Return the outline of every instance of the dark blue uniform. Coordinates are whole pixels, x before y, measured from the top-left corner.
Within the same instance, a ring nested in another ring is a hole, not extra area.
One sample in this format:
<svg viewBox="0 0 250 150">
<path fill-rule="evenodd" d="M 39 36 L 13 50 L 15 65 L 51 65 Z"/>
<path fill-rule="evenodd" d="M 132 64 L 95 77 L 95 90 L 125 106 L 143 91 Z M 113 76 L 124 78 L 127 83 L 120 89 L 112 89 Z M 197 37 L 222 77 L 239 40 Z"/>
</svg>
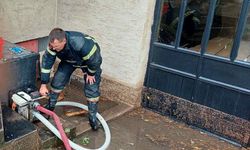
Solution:
<svg viewBox="0 0 250 150">
<path fill-rule="evenodd" d="M 66 31 L 66 43 L 64 49 L 59 52 L 53 50 L 48 48 L 43 56 L 42 62 L 41 77 L 41 83 L 46 84 L 49 82 L 51 69 L 55 61 L 56 57 L 60 59 L 61 61 L 56 72 L 51 84 L 51 90 L 57 93 L 62 91 L 69 80 L 71 75 L 76 68 L 81 68 L 83 72 L 89 74 L 87 75 L 95 76 L 96 82 L 91 85 L 85 82 L 84 92 L 86 97 L 91 101 L 96 101 L 100 95 L 99 89 L 100 81 L 101 70 L 100 66 L 102 62 L 102 58 L 100 53 L 100 49 L 98 45 L 93 38 L 89 36 L 79 32 L 70 31 Z M 86 74 L 85 79 L 86 81 Z"/>
<path fill-rule="evenodd" d="M 63 49 L 58 52 L 53 50 L 48 47 L 43 56 L 42 62 L 41 77 L 41 83 L 46 84 L 49 82 L 51 69 L 57 57 L 62 61 L 59 64 L 58 68 L 51 83 L 51 91 L 49 103 L 46 106 L 47 109 L 54 110 L 59 94 L 62 91 L 69 80 L 71 75 L 76 68 L 81 68 L 84 74 L 85 73 L 84 77 L 85 81 L 84 90 L 85 95 L 87 98 L 88 102 L 89 118 L 90 124 L 93 130 L 98 130 L 99 126 L 96 116 L 97 110 L 97 103 L 99 99 L 100 93 L 99 89 L 101 78 L 101 74 L 102 70 L 101 70 L 100 66 L 102 62 L 102 58 L 100 52 L 100 47 L 93 38 L 89 36 L 79 32 L 69 31 L 65 31 L 66 39 L 66 43 Z M 91 76 L 95 76 L 95 81 L 92 85 L 86 82 L 86 73 Z"/>
</svg>

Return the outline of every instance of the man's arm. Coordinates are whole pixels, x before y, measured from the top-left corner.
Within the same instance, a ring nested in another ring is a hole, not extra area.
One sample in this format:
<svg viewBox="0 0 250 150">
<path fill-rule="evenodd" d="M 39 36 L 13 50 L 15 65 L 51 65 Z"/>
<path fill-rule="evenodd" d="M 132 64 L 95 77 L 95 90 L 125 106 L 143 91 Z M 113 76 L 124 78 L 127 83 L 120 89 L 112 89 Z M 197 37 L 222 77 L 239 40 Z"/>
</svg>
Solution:
<svg viewBox="0 0 250 150">
<path fill-rule="evenodd" d="M 95 52 L 92 54 L 91 55 L 91 50 L 89 56 L 90 57 L 83 57 L 83 58 L 86 62 L 88 68 L 87 69 L 87 79 L 86 79 L 89 84 L 93 84 L 95 81 L 95 77 L 94 77 L 97 70 L 98 69 L 99 69 L 102 62 L 102 58 L 101 56 L 100 49 L 95 46 L 96 48 Z"/>
<path fill-rule="evenodd" d="M 81 58 L 85 61 L 88 68 L 87 69 L 87 74 L 91 76 L 94 76 L 96 71 L 97 71 L 98 67 L 99 69 L 102 62 L 102 59 L 99 46 L 96 44 L 94 44 L 92 48 L 87 55 L 86 55 Z"/>
<path fill-rule="evenodd" d="M 42 58 L 41 69 L 41 85 L 40 92 L 42 95 L 46 95 L 47 92 L 48 94 L 48 90 L 46 84 L 49 83 L 50 77 L 50 75 L 51 69 L 55 61 L 56 57 L 56 52 L 53 51 L 49 49 L 49 48 L 48 46 Z"/>
</svg>

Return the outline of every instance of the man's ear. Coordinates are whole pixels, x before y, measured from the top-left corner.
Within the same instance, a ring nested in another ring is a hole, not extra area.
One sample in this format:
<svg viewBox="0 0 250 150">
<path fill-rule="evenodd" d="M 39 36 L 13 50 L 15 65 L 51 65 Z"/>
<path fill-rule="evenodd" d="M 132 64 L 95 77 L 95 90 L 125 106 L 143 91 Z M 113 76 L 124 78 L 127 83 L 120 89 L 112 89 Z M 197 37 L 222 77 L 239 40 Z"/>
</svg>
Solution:
<svg viewBox="0 0 250 150">
<path fill-rule="evenodd" d="M 66 38 L 65 39 L 64 37 L 63 42 L 66 43 Z"/>
<path fill-rule="evenodd" d="M 49 42 L 48 46 L 50 50 L 53 48 Z"/>
</svg>

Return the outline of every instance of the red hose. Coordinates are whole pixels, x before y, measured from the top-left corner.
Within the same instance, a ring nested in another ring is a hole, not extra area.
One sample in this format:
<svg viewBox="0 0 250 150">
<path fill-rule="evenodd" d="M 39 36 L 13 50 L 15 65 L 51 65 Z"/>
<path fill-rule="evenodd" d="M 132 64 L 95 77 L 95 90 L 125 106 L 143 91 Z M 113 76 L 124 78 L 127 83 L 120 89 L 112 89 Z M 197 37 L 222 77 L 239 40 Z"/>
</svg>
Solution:
<svg viewBox="0 0 250 150">
<path fill-rule="evenodd" d="M 66 149 L 67 150 L 71 150 L 71 149 L 68 138 L 67 137 L 64 131 L 61 122 L 60 124 L 60 120 L 59 118 L 54 112 L 47 109 L 39 105 L 36 107 L 37 110 L 42 112 L 52 117 L 53 117 L 55 123 L 58 129 L 61 136 L 63 142 Z"/>
</svg>

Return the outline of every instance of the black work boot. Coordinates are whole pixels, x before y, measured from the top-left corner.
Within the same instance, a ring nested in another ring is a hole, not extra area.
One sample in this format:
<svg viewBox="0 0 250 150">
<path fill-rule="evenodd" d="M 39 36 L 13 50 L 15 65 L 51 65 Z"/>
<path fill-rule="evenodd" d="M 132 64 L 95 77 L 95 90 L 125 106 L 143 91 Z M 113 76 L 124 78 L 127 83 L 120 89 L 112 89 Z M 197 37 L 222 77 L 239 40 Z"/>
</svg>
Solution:
<svg viewBox="0 0 250 150">
<path fill-rule="evenodd" d="M 45 105 L 45 108 L 49 110 L 54 111 L 56 103 L 57 103 L 57 99 L 59 95 L 59 93 L 55 93 L 53 91 L 50 95 L 50 97 L 48 101 L 48 104 Z"/>
<path fill-rule="evenodd" d="M 97 103 L 99 102 L 92 102 L 88 101 L 88 105 L 89 117 L 89 122 L 92 129 L 92 130 L 97 131 L 100 126 L 100 122 L 98 121 L 96 116 L 98 107 L 97 108 Z"/>
</svg>

